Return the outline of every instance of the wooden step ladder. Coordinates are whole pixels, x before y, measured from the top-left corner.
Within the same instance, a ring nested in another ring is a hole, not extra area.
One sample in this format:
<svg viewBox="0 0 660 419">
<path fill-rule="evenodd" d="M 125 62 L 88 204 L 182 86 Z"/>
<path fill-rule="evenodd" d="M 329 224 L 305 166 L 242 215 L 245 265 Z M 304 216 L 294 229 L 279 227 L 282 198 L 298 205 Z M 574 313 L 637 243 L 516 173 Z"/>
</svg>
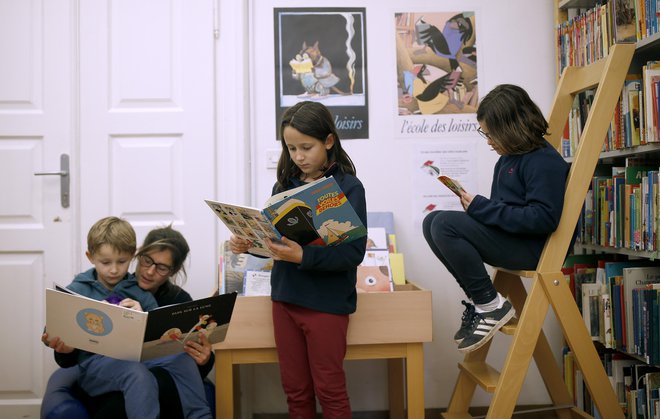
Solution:
<svg viewBox="0 0 660 419">
<path fill-rule="evenodd" d="M 549 118 L 548 141 L 561 152 L 561 137 L 575 95 L 586 89 L 597 89 L 567 180 L 563 211 L 557 230 L 547 238 L 536 271 L 509 271 L 495 268 L 493 278 L 494 284 L 500 293 L 508 298 L 518 313 L 518 320 L 502 328 L 503 332 L 514 336 L 501 372 L 485 363 L 492 340 L 474 352 L 468 353 L 459 365 L 459 374 L 445 418 L 470 418 L 468 410 L 477 385 L 493 394 L 486 418 L 498 419 L 511 417 L 532 357 L 535 361 L 554 406 L 557 417 L 590 417 L 575 407 L 563 378 L 562 370 L 556 361 L 542 328 L 548 309 L 552 306 L 567 342 L 573 352 L 593 400 L 603 418 L 624 418 L 623 413 L 561 269 L 591 181 L 635 48 L 635 44 L 618 44 L 613 47 L 607 57 L 586 67 L 567 67 L 560 78 Z M 520 277 L 532 279 L 529 296 Z"/>
</svg>

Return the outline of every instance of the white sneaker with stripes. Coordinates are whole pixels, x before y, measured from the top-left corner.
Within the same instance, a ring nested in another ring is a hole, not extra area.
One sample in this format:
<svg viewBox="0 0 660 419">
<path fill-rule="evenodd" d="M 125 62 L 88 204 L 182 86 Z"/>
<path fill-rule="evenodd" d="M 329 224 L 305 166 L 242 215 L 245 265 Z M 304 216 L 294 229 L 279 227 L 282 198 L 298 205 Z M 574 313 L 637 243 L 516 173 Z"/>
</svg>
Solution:
<svg viewBox="0 0 660 419">
<path fill-rule="evenodd" d="M 458 347 L 460 352 L 465 353 L 473 351 L 479 348 L 489 341 L 496 332 L 510 320 L 515 316 L 515 310 L 507 299 L 503 304 L 502 307 L 489 312 L 485 312 L 481 313 L 475 312 L 472 319 L 472 323 L 469 335 L 464 338 L 460 343 Z"/>
</svg>

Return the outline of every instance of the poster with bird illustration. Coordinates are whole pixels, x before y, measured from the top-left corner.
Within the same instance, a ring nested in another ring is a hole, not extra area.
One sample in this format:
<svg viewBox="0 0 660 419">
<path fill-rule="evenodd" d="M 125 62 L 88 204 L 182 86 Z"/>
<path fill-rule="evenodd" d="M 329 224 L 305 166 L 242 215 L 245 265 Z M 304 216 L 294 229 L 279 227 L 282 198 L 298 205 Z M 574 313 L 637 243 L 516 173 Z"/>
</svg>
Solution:
<svg viewBox="0 0 660 419">
<path fill-rule="evenodd" d="M 397 83 L 398 116 L 456 115 L 452 118 L 432 119 L 424 122 L 406 119 L 400 125 L 402 134 L 439 134 L 457 132 L 473 132 L 478 126 L 473 117 L 462 118 L 459 114 L 475 114 L 478 101 L 477 55 L 475 13 L 470 11 L 455 12 L 395 13 L 396 35 Z"/>
</svg>

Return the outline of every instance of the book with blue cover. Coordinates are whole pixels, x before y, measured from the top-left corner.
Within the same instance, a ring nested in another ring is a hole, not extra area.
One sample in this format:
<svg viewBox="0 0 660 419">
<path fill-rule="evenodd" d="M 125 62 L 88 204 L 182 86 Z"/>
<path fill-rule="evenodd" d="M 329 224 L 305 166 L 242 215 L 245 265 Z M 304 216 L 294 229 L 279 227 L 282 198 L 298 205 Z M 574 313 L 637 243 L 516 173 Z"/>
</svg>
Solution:
<svg viewBox="0 0 660 419">
<path fill-rule="evenodd" d="M 266 203 L 263 209 L 255 208 L 209 200 L 204 200 L 235 236 L 249 240 L 252 246 L 248 251 L 253 254 L 267 257 L 271 256 L 264 239 L 279 240 L 283 236 L 302 245 L 331 246 L 352 241 L 367 235 L 367 229 L 351 205 L 334 178 L 330 176 L 272 196 Z"/>
</svg>

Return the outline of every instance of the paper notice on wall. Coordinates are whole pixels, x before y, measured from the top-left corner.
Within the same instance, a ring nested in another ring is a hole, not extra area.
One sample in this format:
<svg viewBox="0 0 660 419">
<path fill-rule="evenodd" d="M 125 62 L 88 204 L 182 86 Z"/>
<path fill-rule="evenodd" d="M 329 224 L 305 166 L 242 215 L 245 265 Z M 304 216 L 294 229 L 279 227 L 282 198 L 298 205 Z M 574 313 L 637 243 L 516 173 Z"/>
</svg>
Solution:
<svg viewBox="0 0 660 419">
<path fill-rule="evenodd" d="M 458 197 L 449 189 L 436 179 L 441 175 L 447 176 L 458 181 L 468 193 L 477 194 L 476 146 L 473 139 L 459 142 L 445 142 L 438 144 L 419 146 L 412 155 L 412 168 L 413 212 L 417 226 L 421 224 L 423 218 L 430 212 L 436 210 L 463 210 Z"/>
</svg>

